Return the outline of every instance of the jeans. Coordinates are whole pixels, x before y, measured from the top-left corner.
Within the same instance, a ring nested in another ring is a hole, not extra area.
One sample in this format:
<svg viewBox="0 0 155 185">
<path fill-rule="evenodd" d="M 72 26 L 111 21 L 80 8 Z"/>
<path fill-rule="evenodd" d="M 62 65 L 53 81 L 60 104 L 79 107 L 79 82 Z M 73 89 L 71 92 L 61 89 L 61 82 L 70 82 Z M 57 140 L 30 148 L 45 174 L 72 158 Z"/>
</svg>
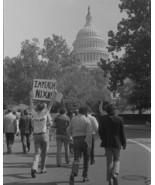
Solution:
<svg viewBox="0 0 155 185">
<path fill-rule="evenodd" d="M 90 149 L 88 147 L 87 143 L 85 141 L 85 136 L 78 136 L 73 138 L 74 142 L 73 143 L 74 157 L 74 161 L 72 167 L 72 171 L 71 173 L 75 175 L 73 176 L 77 176 L 78 174 L 79 166 L 81 155 L 82 153 L 83 155 L 83 172 L 82 176 L 85 178 L 86 177 L 88 177 L 88 169 L 89 163 Z"/>
<path fill-rule="evenodd" d="M 32 135 L 25 133 L 21 133 L 21 138 L 23 150 L 23 152 L 26 152 L 26 148 L 27 146 L 29 152 L 30 148 L 30 136 Z"/>
<path fill-rule="evenodd" d="M 107 169 L 107 181 L 110 181 L 112 177 L 112 176 L 117 175 L 119 174 L 120 166 L 120 149 L 112 148 L 105 148 L 106 153 Z"/>
<path fill-rule="evenodd" d="M 61 154 L 62 144 L 64 144 L 65 152 L 65 162 L 68 163 L 69 163 L 69 141 L 68 136 L 62 135 L 56 135 L 57 150 L 57 154 L 56 157 L 57 161 L 57 165 L 62 165 L 62 158 Z"/>
<path fill-rule="evenodd" d="M 7 147 L 7 151 L 8 153 L 12 153 L 12 148 L 14 141 L 14 135 L 16 134 L 12 133 L 5 133 L 6 141 Z"/>
<path fill-rule="evenodd" d="M 92 163 L 94 161 L 95 151 L 94 153 L 95 141 L 95 134 L 92 134 L 92 145 L 90 153 L 90 158 Z"/>
<path fill-rule="evenodd" d="M 49 138 L 48 134 L 44 133 L 46 134 L 36 135 L 34 133 L 34 141 L 35 153 L 32 166 L 32 169 L 35 169 L 37 172 L 38 168 L 39 159 L 41 156 L 41 170 L 44 170 L 46 165 L 47 152 L 49 147 Z"/>
</svg>

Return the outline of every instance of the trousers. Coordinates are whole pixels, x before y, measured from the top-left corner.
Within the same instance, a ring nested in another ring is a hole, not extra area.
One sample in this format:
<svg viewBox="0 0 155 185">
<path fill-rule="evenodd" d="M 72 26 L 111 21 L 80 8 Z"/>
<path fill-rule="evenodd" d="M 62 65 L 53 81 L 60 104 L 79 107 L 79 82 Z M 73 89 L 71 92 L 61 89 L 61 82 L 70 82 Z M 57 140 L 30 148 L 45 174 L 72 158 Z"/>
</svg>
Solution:
<svg viewBox="0 0 155 185">
<path fill-rule="evenodd" d="M 92 163 L 95 159 L 94 160 L 95 152 L 95 134 L 92 134 L 92 145 L 90 153 L 90 159 Z"/>
<path fill-rule="evenodd" d="M 30 134 L 25 133 L 21 133 L 21 139 L 23 150 L 23 152 L 26 152 L 26 147 L 27 147 L 29 151 L 30 149 Z"/>
<path fill-rule="evenodd" d="M 65 154 L 65 162 L 68 163 L 69 163 L 69 141 L 67 136 L 63 135 L 56 135 L 57 150 L 56 161 L 57 159 L 57 165 L 62 165 L 62 157 L 61 152 L 62 148 L 62 144 L 64 144 Z"/>
<path fill-rule="evenodd" d="M 12 153 L 12 148 L 14 141 L 14 135 L 16 134 L 12 133 L 5 133 L 6 141 L 7 147 L 7 151 L 8 153 Z"/>
<path fill-rule="evenodd" d="M 78 175 L 79 166 L 81 157 L 82 154 L 83 156 L 83 172 L 82 176 L 85 178 L 86 177 L 88 177 L 88 171 L 89 163 L 90 149 L 89 149 L 87 144 L 85 140 L 85 136 L 78 136 L 76 137 L 73 138 L 74 143 L 73 141 L 74 158 L 74 161 L 72 165 L 72 170 L 71 174 L 75 174 L 73 175 L 76 176 Z"/>
<path fill-rule="evenodd" d="M 119 174 L 120 166 L 120 149 L 112 148 L 105 148 L 106 154 L 107 171 L 107 181 L 110 181 L 112 177 L 112 176 L 117 175 Z"/>
<path fill-rule="evenodd" d="M 41 170 L 47 169 L 46 168 L 46 163 L 47 153 L 49 146 L 49 138 L 48 134 L 44 133 L 45 134 L 38 135 L 34 135 L 34 144 L 35 152 L 32 165 L 32 169 L 33 169 L 37 171 L 38 170 L 38 166 L 40 157 L 41 157 Z"/>
</svg>

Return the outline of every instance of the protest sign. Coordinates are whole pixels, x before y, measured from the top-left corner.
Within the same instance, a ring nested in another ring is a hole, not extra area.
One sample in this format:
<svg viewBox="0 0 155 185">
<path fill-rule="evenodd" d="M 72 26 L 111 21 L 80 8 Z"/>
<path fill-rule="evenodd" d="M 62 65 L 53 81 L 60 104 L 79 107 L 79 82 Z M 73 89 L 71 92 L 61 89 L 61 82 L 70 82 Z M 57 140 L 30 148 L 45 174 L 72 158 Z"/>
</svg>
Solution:
<svg viewBox="0 0 155 185">
<path fill-rule="evenodd" d="M 56 90 L 56 80 L 39 79 L 38 79 L 34 79 L 33 84 L 33 99 L 35 100 L 39 100 L 50 101 L 51 96 L 54 90 Z"/>
</svg>

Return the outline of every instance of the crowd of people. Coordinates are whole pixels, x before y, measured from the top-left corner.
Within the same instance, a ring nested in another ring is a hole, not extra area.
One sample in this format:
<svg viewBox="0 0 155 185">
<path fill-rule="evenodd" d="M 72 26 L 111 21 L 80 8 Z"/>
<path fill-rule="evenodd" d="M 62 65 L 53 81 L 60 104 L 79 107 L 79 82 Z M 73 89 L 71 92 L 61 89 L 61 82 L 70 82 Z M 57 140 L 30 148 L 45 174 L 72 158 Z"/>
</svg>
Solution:
<svg viewBox="0 0 155 185">
<path fill-rule="evenodd" d="M 51 128 L 55 128 L 56 132 L 56 144 L 57 148 L 56 155 L 56 161 L 57 167 L 62 167 L 62 147 L 64 144 L 65 156 L 65 160 L 66 164 L 70 164 L 70 154 L 73 154 L 74 158 L 72 165 L 71 173 L 69 179 L 69 184 L 74 185 L 74 181 L 76 176 L 78 176 L 78 173 L 80 161 L 83 157 L 83 182 L 89 182 L 88 172 L 89 174 L 89 165 L 95 164 L 95 133 L 98 133 L 101 140 L 101 147 L 105 148 L 105 152 L 107 164 L 107 180 L 110 185 L 118 185 L 118 176 L 120 168 L 120 152 L 121 148 L 126 150 L 126 140 L 123 123 L 123 119 L 117 115 L 116 109 L 114 105 L 107 102 L 101 102 L 99 109 L 101 116 L 100 120 L 98 120 L 92 115 L 92 111 L 90 107 L 86 106 L 79 107 L 75 112 L 69 111 L 64 107 L 60 108 L 57 116 L 53 119 L 50 115 L 50 111 L 55 101 L 56 96 L 57 92 L 54 91 L 50 102 L 48 106 L 45 104 L 40 102 L 35 106 L 33 102 L 33 97 L 30 92 L 30 115 L 27 110 L 22 111 L 20 117 L 16 114 L 10 110 L 4 115 L 3 126 L 6 139 L 7 153 L 12 153 L 12 148 L 14 141 L 15 136 L 19 127 L 21 138 L 23 153 L 25 154 L 30 151 L 30 139 L 33 132 L 34 148 L 34 155 L 31 170 L 31 174 L 32 178 L 36 178 L 36 173 L 38 170 L 39 160 L 41 164 L 40 169 L 40 173 L 47 173 L 46 165 L 46 161 L 49 147 Z M 19 120 L 19 126 L 16 125 Z"/>
</svg>

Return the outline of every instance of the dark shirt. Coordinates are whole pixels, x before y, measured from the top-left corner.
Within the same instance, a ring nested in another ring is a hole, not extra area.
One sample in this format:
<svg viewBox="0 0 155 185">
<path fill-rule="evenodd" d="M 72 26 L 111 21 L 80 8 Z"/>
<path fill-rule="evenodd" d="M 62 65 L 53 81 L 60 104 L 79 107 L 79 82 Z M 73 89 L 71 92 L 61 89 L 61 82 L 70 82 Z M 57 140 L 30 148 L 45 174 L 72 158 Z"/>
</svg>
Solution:
<svg viewBox="0 0 155 185">
<path fill-rule="evenodd" d="M 61 114 L 57 116 L 54 120 L 55 125 L 56 129 L 56 135 L 67 135 L 66 131 L 68 126 L 69 126 L 70 122 L 70 120 L 68 116 L 63 114 L 64 115 Z"/>
<path fill-rule="evenodd" d="M 124 123 L 122 118 L 118 116 L 114 115 L 104 115 L 106 116 L 102 116 L 100 121 L 99 128 L 98 132 L 102 142 L 101 143 L 101 147 L 110 148 L 115 148 L 119 149 L 122 147 L 120 146 L 126 147 L 126 139 L 124 131 Z"/>
<path fill-rule="evenodd" d="M 21 132 L 21 133 L 25 133 L 30 134 L 32 133 L 32 119 L 30 115 L 24 115 L 20 118 L 19 123 L 19 128 Z"/>
</svg>

